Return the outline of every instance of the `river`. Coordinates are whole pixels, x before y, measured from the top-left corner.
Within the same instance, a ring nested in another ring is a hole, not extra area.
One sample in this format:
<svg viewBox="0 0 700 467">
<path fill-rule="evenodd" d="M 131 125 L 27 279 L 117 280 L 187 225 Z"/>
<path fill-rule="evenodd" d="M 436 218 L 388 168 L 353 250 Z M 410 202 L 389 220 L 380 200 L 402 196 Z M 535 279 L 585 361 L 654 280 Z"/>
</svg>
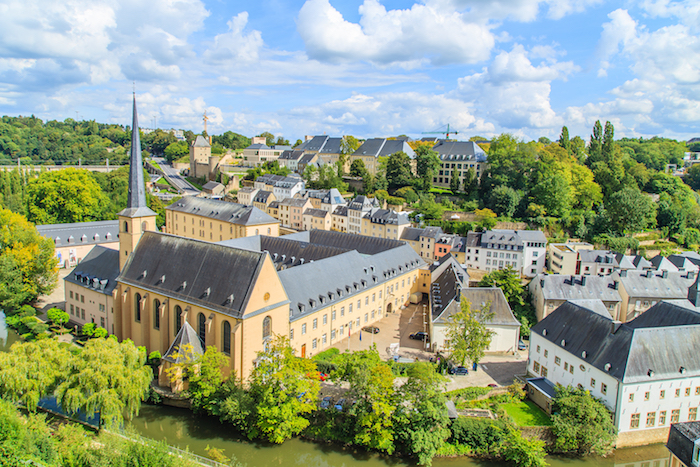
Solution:
<svg viewBox="0 0 700 467">
<path fill-rule="evenodd" d="M 294 439 L 278 445 L 241 440 L 231 429 L 211 417 L 197 416 L 187 410 L 163 406 L 142 405 L 139 415 L 131 421 L 131 425 L 141 436 L 164 441 L 171 445 L 206 457 L 207 446 L 222 450 L 226 456 L 233 457 L 246 467 L 300 466 L 341 467 L 359 466 L 366 467 L 400 467 L 416 465 L 396 458 L 382 456 L 360 450 L 344 449 L 337 446 L 320 444 Z M 668 452 L 662 444 L 617 450 L 608 458 L 592 457 L 573 459 L 556 456 L 548 456 L 547 460 L 551 467 L 668 467 Z M 504 467 L 508 464 L 480 461 L 467 458 L 437 458 L 432 462 L 435 467 Z M 0 351 L 7 351 L 12 344 L 20 339 L 16 332 L 6 327 L 4 317 L 0 311 Z"/>
</svg>

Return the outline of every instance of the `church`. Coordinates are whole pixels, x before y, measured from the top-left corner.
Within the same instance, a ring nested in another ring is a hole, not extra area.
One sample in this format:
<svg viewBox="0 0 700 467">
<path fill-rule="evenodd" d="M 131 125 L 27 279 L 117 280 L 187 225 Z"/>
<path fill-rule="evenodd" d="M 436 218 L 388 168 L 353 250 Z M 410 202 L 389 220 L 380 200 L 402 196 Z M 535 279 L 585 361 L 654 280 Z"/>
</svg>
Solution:
<svg viewBox="0 0 700 467">
<path fill-rule="evenodd" d="M 108 311 L 114 324 L 113 332 L 120 340 L 130 339 L 138 346 L 167 355 L 179 335 L 197 333 L 202 349 L 212 345 L 229 358 L 224 372 L 246 379 L 254 366 L 258 354 L 275 334 L 288 336 L 297 356 L 308 358 L 329 347 L 363 326 L 372 324 L 407 303 L 414 292 L 429 292 L 430 276 L 426 264 L 406 242 L 329 231 L 315 230 L 280 237 L 268 230 L 255 231 L 254 235 L 225 239 L 215 243 L 206 238 L 196 239 L 157 231 L 156 213 L 147 207 L 135 96 L 134 95 L 128 202 L 125 209 L 119 213 L 119 252 L 110 260 L 118 264 L 118 275 L 112 279 L 93 281 L 89 270 L 79 271 L 88 281 L 76 281 L 75 286 L 88 289 L 96 284 L 112 289 L 113 309 Z"/>
</svg>

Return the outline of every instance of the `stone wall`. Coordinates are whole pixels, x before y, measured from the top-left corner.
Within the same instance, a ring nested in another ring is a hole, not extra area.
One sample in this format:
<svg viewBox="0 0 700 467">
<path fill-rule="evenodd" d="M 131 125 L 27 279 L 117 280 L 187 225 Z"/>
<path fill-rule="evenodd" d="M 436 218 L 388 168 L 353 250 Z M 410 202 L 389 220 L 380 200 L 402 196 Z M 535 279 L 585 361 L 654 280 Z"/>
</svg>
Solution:
<svg viewBox="0 0 700 467">
<path fill-rule="evenodd" d="M 659 427 L 661 428 L 647 429 L 642 429 L 620 433 L 618 436 L 616 447 L 619 448 L 639 446 L 647 445 L 657 443 L 664 443 L 667 441 L 669 432 L 669 427 Z"/>
</svg>

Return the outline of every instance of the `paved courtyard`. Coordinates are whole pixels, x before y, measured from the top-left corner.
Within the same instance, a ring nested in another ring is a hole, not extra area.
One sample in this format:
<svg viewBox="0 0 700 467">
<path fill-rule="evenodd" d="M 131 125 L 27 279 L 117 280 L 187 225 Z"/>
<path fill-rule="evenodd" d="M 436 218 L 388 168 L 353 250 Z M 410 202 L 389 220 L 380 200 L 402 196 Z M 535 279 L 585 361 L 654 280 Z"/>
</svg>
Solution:
<svg viewBox="0 0 700 467">
<path fill-rule="evenodd" d="M 386 360 L 391 359 L 390 344 L 399 343 L 399 357 L 420 361 L 427 361 L 436 354 L 423 350 L 423 342 L 408 338 L 411 333 L 425 330 L 424 317 L 424 309 L 422 304 L 410 304 L 404 308 L 389 314 L 373 325 L 380 329 L 379 333 L 373 335 L 367 332 L 358 332 L 354 330 L 350 338 L 346 337 L 332 345 L 343 352 L 369 349 L 374 343 L 381 357 Z M 490 384 L 505 386 L 512 384 L 515 375 L 520 375 L 525 373 L 527 362 L 527 350 L 515 355 L 507 354 L 487 354 L 480 364 L 477 371 L 469 371 L 469 375 L 447 375 L 448 380 L 447 391 L 474 386 L 486 386 Z M 336 393 L 337 389 L 329 384 L 324 384 L 324 393 Z"/>
</svg>

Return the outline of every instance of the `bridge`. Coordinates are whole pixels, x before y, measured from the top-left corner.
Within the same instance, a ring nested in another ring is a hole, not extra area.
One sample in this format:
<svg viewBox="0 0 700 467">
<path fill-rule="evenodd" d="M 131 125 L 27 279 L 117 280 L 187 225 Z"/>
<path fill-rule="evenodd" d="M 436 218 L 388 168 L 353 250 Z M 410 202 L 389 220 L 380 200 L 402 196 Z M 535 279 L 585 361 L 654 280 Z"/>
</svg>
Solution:
<svg viewBox="0 0 700 467">
<path fill-rule="evenodd" d="M 11 171 L 18 168 L 21 170 L 38 171 L 36 172 L 45 171 L 51 171 L 64 170 L 69 168 L 82 169 L 90 171 L 107 173 L 118 169 L 124 166 L 119 165 L 111 165 L 108 163 L 104 165 L 18 165 L 10 165 L 0 166 L 0 170 Z"/>
</svg>

